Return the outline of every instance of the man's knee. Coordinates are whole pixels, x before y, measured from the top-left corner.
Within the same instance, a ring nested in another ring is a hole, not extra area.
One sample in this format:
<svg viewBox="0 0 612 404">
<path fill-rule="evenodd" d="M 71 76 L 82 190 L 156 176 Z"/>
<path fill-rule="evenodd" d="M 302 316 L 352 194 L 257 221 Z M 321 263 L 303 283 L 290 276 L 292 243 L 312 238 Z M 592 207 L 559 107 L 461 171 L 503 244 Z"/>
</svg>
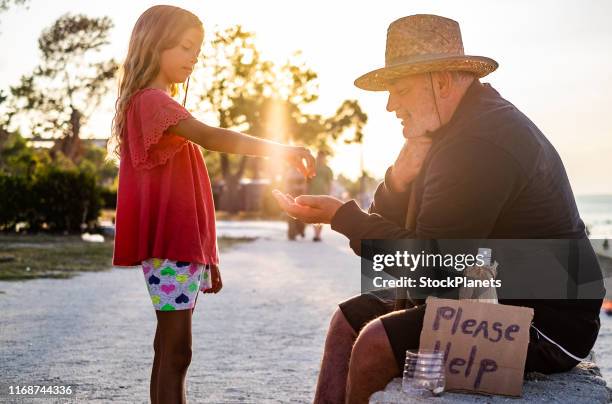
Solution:
<svg viewBox="0 0 612 404">
<path fill-rule="evenodd" d="M 355 366 L 362 371 L 366 371 L 369 369 L 389 368 L 395 372 L 397 367 L 389 340 L 382 322 L 380 319 L 375 319 L 366 325 L 359 334 L 354 344 L 351 356 L 351 366 Z"/>
<path fill-rule="evenodd" d="M 340 336 L 349 335 L 354 338 L 357 334 L 346 318 L 341 309 L 337 308 L 331 317 L 328 334 L 333 335 Z"/>
</svg>

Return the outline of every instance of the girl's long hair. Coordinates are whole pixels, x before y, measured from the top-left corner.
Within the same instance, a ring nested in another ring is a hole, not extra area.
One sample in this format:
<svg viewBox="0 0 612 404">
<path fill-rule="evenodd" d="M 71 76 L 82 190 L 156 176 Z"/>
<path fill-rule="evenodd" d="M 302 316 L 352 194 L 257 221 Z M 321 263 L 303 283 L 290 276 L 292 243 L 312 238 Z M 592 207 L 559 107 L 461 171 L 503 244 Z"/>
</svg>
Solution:
<svg viewBox="0 0 612 404">
<path fill-rule="evenodd" d="M 160 68 L 160 59 L 162 51 L 177 46 L 183 33 L 190 28 L 195 28 L 204 30 L 203 25 L 199 18 L 191 12 L 178 7 L 166 5 L 158 5 L 150 8 L 143 13 L 136 22 L 131 35 L 127 55 L 121 69 L 117 99 L 115 103 L 115 113 L 112 123 L 112 129 L 109 141 L 110 148 L 116 157 L 120 159 L 122 138 L 130 98 L 138 91 L 146 86 L 158 75 Z M 176 96 L 178 92 L 178 85 L 173 84 L 171 88 L 171 96 Z"/>
</svg>

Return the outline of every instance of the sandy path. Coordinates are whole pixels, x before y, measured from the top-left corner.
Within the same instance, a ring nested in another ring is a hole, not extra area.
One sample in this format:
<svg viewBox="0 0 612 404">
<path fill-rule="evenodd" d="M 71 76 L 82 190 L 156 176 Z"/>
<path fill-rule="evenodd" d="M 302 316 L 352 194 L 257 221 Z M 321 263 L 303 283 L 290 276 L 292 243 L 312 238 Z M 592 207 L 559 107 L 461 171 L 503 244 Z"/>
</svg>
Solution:
<svg viewBox="0 0 612 404">
<path fill-rule="evenodd" d="M 188 377 L 188 397 L 192 403 L 275 402 L 308 402 L 312 400 L 325 333 L 330 316 L 337 302 L 359 292 L 359 259 L 350 252 L 343 237 L 326 230 L 323 244 L 309 241 L 287 242 L 284 238 L 284 223 L 247 223 L 240 226 L 233 224 L 222 226 L 222 235 L 264 235 L 254 243 L 240 244 L 222 257 L 224 289 L 218 296 L 200 295 L 194 319 L 194 354 Z M 155 326 L 155 318 L 140 271 L 128 269 L 114 269 L 106 272 L 84 274 L 69 280 L 35 280 L 27 282 L 0 282 L 0 303 L 2 307 L 0 318 L 0 376 L 9 384 L 76 384 L 78 402 L 147 402 L 149 373 L 153 353 L 151 345 Z"/>
</svg>

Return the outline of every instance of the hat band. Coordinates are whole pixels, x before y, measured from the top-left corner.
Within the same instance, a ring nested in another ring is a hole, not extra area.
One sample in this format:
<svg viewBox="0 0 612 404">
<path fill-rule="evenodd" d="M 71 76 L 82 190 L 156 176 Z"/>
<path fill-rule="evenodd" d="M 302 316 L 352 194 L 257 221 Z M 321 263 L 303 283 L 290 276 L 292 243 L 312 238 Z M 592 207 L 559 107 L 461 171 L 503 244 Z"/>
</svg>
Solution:
<svg viewBox="0 0 612 404">
<path fill-rule="evenodd" d="M 412 55 L 395 58 L 390 61 L 386 61 L 385 66 L 388 68 L 411 63 L 416 63 L 434 61 L 446 58 L 465 57 L 465 54 L 461 53 L 441 53 L 437 54 Z"/>
</svg>

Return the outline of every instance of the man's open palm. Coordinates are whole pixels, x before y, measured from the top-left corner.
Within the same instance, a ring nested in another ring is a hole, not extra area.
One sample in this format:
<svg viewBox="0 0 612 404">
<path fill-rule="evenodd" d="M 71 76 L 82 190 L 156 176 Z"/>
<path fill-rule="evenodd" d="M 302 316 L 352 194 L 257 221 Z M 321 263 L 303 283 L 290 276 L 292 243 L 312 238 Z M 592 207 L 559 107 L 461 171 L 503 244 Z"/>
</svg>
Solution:
<svg viewBox="0 0 612 404">
<path fill-rule="evenodd" d="M 295 198 L 274 189 L 273 194 L 279 204 L 279 206 L 291 216 L 305 223 L 329 223 L 336 212 L 343 202 L 333 197 L 324 195 L 302 195 Z"/>
</svg>

